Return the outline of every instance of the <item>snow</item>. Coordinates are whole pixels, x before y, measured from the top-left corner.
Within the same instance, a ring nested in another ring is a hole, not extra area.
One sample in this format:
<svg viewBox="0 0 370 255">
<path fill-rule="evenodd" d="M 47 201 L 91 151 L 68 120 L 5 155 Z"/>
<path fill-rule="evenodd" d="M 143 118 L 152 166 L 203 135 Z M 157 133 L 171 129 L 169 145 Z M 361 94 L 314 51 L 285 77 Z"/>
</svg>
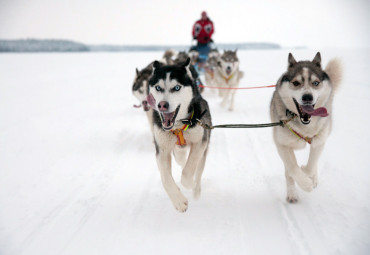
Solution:
<svg viewBox="0 0 370 255">
<path fill-rule="evenodd" d="M 340 57 L 344 64 L 344 81 L 334 103 L 334 127 L 319 163 L 319 186 L 311 193 L 299 192 L 300 200 L 298 204 L 288 204 L 285 200 L 285 182 L 283 166 L 273 142 L 271 129 L 215 129 L 211 136 L 211 143 L 204 174 L 201 198 L 195 202 L 190 191 L 184 189 L 179 182 L 181 170 L 174 162 L 173 172 L 176 182 L 190 201 L 187 213 L 178 213 L 173 207 L 162 186 L 155 158 L 155 150 L 145 114 L 132 106 L 136 101 L 130 91 L 136 67 L 143 68 L 150 62 L 161 57 L 161 52 L 41 54 L 0 54 L 0 254 L 25 254 L 30 255 L 63 254 L 368 254 L 370 247 L 370 153 L 369 119 L 365 113 L 370 107 L 369 61 L 370 50 L 350 50 L 328 49 L 321 50 L 324 66 L 332 57 Z M 269 123 L 269 106 L 273 88 L 237 91 L 234 113 L 219 107 L 220 99 L 211 91 L 206 89 L 204 96 L 209 103 L 214 124 L 237 123 Z M 263 51 L 238 51 L 242 69 L 245 73 L 241 86 L 273 85 L 287 66 L 288 50 L 267 50 Z M 312 59 L 316 52 L 312 50 L 293 50 L 296 59 Z M 303 164 L 307 158 L 308 149 L 298 152 L 298 159 Z"/>
</svg>

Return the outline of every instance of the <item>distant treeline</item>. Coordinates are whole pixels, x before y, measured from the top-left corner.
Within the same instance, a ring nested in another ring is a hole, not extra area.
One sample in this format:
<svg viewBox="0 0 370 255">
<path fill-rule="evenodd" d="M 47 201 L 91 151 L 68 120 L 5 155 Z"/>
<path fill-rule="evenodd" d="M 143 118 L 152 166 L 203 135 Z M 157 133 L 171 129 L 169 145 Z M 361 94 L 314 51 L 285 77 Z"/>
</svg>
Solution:
<svg viewBox="0 0 370 255">
<path fill-rule="evenodd" d="M 49 40 L 27 39 L 22 40 L 0 40 L 0 52 L 84 52 L 89 51 L 89 47 L 83 44 L 67 40 Z"/>
<path fill-rule="evenodd" d="M 190 49 L 190 45 L 165 45 L 161 46 L 155 45 L 130 45 L 126 46 L 114 45 L 87 45 L 80 43 L 67 40 L 50 40 L 28 39 L 24 39 L 22 40 L 0 40 L 0 52 L 89 52 L 106 52 L 129 51 L 164 51 L 170 48 L 175 50 L 182 51 Z M 253 49 L 281 49 L 280 45 L 272 43 L 244 43 L 226 44 L 217 44 L 214 46 L 221 50 L 226 49 L 230 50 L 239 49 L 246 49 L 244 50 Z"/>
</svg>

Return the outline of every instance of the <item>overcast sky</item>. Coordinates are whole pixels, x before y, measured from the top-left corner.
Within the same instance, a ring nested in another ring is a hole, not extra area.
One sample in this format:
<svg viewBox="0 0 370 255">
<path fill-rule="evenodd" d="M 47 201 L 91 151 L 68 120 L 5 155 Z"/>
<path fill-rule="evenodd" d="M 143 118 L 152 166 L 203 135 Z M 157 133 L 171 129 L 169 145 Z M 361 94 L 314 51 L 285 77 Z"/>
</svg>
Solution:
<svg viewBox="0 0 370 255">
<path fill-rule="evenodd" d="M 48 38 L 69 39 L 89 44 L 138 44 L 142 45 L 153 44 L 191 44 L 191 29 L 195 20 L 199 18 L 202 10 L 207 11 L 215 26 L 214 42 L 273 42 L 278 43 L 284 47 L 297 46 L 307 46 L 311 48 L 321 48 L 326 47 L 349 48 L 370 47 L 370 1 L 364 0 L 265 0 L 252 1 L 248 0 L 189 0 L 185 1 L 167 0 L 156 0 L 152 1 L 144 0 L 129 1 L 105 0 L 0 0 L 0 39 L 37 38 Z"/>
</svg>

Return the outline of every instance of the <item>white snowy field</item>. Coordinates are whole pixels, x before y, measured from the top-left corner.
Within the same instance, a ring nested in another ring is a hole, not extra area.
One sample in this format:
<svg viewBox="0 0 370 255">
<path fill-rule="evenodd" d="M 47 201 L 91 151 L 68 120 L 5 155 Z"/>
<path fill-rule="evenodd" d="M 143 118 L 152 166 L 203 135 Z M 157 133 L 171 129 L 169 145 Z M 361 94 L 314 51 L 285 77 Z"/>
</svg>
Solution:
<svg viewBox="0 0 370 255">
<path fill-rule="evenodd" d="M 143 68 L 150 62 L 161 57 L 161 52 L 123 53 L 42 54 L 0 54 L 0 254 L 8 255 L 93 254 L 307 254 L 370 254 L 370 120 L 367 112 L 370 108 L 370 50 L 321 50 L 324 66 L 331 57 L 340 57 L 344 64 L 344 80 L 334 103 L 334 127 L 319 163 L 319 186 L 311 193 L 300 192 L 299 204 L 288 204 L 285 200 L 285 182 L 283 166 L 273 142 L 271 129 L 221 129 L 213 131 L 203 179 L 202 195 L 198 201 L 194 200 L 190 191 L 184 189 L 179 182 L 181 170 L 173 161 L 173 172 L 177 182 L 189 200 L 189 207 L 187 213 L 179 213 L 173 207 L 162 186 L 155 158 L 155 151 L 145 113 L 131 106 L 137 102 L 130 92 L 136 67 Z M 237 91 L 234 113 L 219 107 L 220 99 L 207 89 L 203 96 L 208 100 L 214 124 L 237 123 L 269 123 L 269 106 L 273 88 Z M 288 50 L 266 51 L 239 51 L 241 69 L 246 73 L 241 86 L 273 85 L 287 66 Z M 311 50 L 293 50 L 296 60 L 312 59 L 317 51 Z M 303 165 L 307 158 L 308 149 L 299 152 L 299 161 Z"/>
</svg>

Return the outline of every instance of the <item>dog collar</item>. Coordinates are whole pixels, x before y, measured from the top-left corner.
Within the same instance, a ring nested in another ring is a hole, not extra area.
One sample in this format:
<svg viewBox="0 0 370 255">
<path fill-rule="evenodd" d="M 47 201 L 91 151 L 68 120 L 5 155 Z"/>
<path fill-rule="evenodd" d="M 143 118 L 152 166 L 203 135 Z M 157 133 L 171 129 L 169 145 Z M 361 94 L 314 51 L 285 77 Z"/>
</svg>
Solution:
<svg viewBox="0 0 370 255">
<path fill-rule="evenodd" d="M 227 84 L 232 77 L 233 79 L 233 77 L 235 73 L 236 72 L 233 73 L 229 76 L 227 77 L 223 75 L 222 75 L 224 79 L 226 82 Z"/>
<path fill-rule="evenodd" d="M 185 123 L 183 127 L 179 129 L 171 130 L 172 133 L 177 136 L 177 138 L 176 145 L 183 146 L 187 145 L 186 141 L 184 137 L 183 132 L 187 130 L 190 125 L 190 124 L 186 124 Z M 193 111 L 191 116 L 189 120 L 190 123 L 194 115 L 194 111 Z"/>
<path fill-rule="evenodd" d="M 290 125 L 286 123 L 285 125 L 294 135 L 303 140 L 309 144 L 311 144 L 313 139 L 316 135 L 312 137 L 306 137 L 302 135 L 296 131 L 292 128 L 291 127 Z"/>
<path fill-rule="evenodd" d="M 298 116 L 298 115 L 288 109 L 286 109 L 286 115 L 288 118 L 288 115 L 294 116 L 294 117 Z"/>
</svg>

